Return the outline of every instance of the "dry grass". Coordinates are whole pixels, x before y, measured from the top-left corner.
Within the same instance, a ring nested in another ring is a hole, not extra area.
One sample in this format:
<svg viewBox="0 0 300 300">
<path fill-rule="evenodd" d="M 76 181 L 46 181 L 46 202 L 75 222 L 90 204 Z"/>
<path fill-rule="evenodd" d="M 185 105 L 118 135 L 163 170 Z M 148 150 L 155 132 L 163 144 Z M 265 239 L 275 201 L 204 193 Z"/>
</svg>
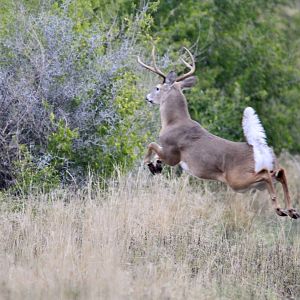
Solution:
<svg viewBox="0 0 300 300">
<path fill-rule="evenodd" d="M 58 190 L 49 194 L 32 195 L 28 197 L 11 198 L 2 195 L 0 227 L 0 299 L 261 299 L 300 298 L 300 228 L 299 221 L 278 217 L 273 213 L 268 195 L 264 192 L 241 194 L 235 194 L 220 184 L 210 183 L 197 184 L 186 176 L 179 178 L 152 177 L 142 170 L 136 174 L 128 176 L 116 176 L 105 191 L 91 184 L 77 191 Z M 300 209 L 299 196 L 300 163 L 291 157 L 284 160 L 289 173 L 291 192 L 295 206 Z"/>
</svg>

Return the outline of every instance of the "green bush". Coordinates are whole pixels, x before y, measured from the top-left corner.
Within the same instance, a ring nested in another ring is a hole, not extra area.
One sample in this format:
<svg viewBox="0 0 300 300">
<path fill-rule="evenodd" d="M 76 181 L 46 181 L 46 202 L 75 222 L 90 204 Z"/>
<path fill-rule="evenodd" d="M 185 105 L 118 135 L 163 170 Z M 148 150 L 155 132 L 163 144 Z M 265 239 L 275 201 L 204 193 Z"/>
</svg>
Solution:
<svg viewBox="0 0 300 300">
<path fill-rule="evenodd" d="M 19 150 L 19 155 L 18 159 L 14 163 L 14 171 L 15 185 L 12 186 L 12 190 L 18 193 L 26 194 L 36 189 L 41 190 L 47 192 L 54 188 L 59 186 L 60 182 L 60 177 L 58 172 L 54 165 L 47 163 L 35 162 L 35 158 L 30 152 L 26 145 L 20 145 Z"/>
<path fill-rule="evenodd" d="M 0 35 L 0 54 L 1 58 L 0 81 L 0 127 L 3 128 L 0 146 L 0 187 L 6 187 L 16 182 L 24 190 L 27 183 L 31 185 L 38 184 L 43 175 L 39 167 L 44 165 L 46 171 L 53 175 L 55 185 L 57 177 L 63 182 L 83 181 L 89 171 L 109 176 L 117 164 L 122 169 L 132 166 L 141 155 L 141 151 L 149 134 L 148 115 L 144 111 L 143 90 L 136 85 L 140 83 L 139 68 L 136 62 L 136 55 L 140 47 L 138 43 L 141 37 L 147 34 L 152 18 L 148 17 L 147 9 L 130 14 L 126 14 L 113 25 L 108 17 L 98 24 L 97 12 L 93 12 L 94 1 L 55 2 L 50 6 L 51 1 L 39 8 L 34 4 L 18 4 L 5 7 L 17 17 L 11 21 L 7 18 L 3 19 L 8 29 Z M 30 154 L 19 155 L 24 149 L 30 149 Z M 36 179 L 33 170 L 37 170 Z"/>
<path fill-rule="evenodd" d="M 300 151 L 300 136 L 295 128 L 299 128 L 300 99 L 299 70 L 299 36 L 295 25 L 300 15 L 295 9 L 293 15 L 288 18 L 285 13 L 287 1 L 231 0 L 200 1 L 196 2 L 191 0 L 185 1 L 172 0 L 161 2 L 157 13 L 153 14 L 154 20 L 153 34 L 162 41 L 159 44 L 161 50 L 172 49 L 171 54 L 174 58 L 179 55 L 178 49 L 183 45 L 191 48 L 197 56 L 197 75 L 199 82 L 192 92 L 188 96 L 189 106 L 193 117 L 215 134 L 237 141 L 243 139 L 241 127 L 242 110 L 247 106 L 251 106 L 256 109 L 266 129 L 269 142 L 278 153 L 284 148 L 296 153 Z"/>
</svg>

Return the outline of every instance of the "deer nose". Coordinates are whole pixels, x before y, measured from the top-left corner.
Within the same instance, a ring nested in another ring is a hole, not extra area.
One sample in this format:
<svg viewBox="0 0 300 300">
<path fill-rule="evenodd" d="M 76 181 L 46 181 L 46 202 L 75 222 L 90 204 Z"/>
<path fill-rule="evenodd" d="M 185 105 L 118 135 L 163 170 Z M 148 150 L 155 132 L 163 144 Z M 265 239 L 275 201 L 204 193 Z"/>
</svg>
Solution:
<svg viewBox="0 0 300 300">
<path fill-rule="evenodd" d="M 153 101 L 151 100 L 146 97 L 146 101 L 152 104 L 153 104 Z"/>
<path fill-rule="evenodd" d="M 149 97 L 149 93 L 148 96 L 147 94 L 145 98 L 147 99 L 145 100 L 151 103 L 153 103 L 152 99 Z"/>
</svg>

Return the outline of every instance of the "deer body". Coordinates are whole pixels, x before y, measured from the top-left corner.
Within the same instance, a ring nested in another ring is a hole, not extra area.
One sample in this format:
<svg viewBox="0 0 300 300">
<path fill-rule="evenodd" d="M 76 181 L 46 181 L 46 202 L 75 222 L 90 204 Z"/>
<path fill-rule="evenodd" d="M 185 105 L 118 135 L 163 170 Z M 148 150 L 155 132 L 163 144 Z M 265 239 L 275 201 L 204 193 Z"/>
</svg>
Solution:
<svg viewBox="0 0 300 300">
<path fill-rule="evenodd" d="M 254 162 L 252 146 L 246 143 L 234 142 L 221 138 L 210 133 L 197 122 L 192 120 L 186 108 L 187 106 L 186 99 L 179 89 L 173 94 L 177 94 L 176 105 L 174 105 L 174 96 L 170 92 L 169 98 L 171 103 L 166 102 L 160 107 L 161 115 L 161 119 L 164 120 L 158 141 L 164 150 L 164 162 L 171 166 L 181 163 L 190 174 L 203 179 L 218 180 L 229 184 L 235 190 L 241 190 L 247 188 L 241 183 L 229 180 L 237 173 L 245 172 L 245 165 L 249 166 L 246 173 L 254 174 Z M 164 107 L 169 105 L 170 109 Z M 172 88 L 176 89 L 176 85 Z"/>
<path fill-rule="evenodd" d="M 268 189 L 275 212 L 280 216 L 288 216 L 297 219 L 300 215 L 292 208 L 284 169 L 279 168 L 273 151 L 266 145 L 264 129 L 252 108 L 246 108 L 244 112 L 243 125 L 244 132 L 247 142 L 233 142 L 214 135 L 210 133 L 189 116 L 187 101 L 181 90 L 195 85 L 195 77 L 191 75 L 195 72 L 195 64 L 191 53 L 187 50 L 193 62 L 192 66 L 183 60 L 184 64 L 190 68 L 190 72 L 179 77 L 172 71 L 166 76 L 155 66 L 154 47 L 152 52 L 154 64 L 154 68 L 146 65 L 138 59 L 139 63 L 146 68 L 158 74 L 164 78 L 164 83 L 156 86 L 146 97 L 147 101 L 160 105 L 161 127 L 159 138 L 159 144 L 153 142 L 148 145 L 148 151 L 144 160 L 153 174 L 157 173 L 160 169 L 151 162 L 155 153 L 159 160 L 171 166 L 179 164 L 192 175 L 203 179 L 216 180 L 226 183 L 234 190 L 242 192 L 251 188 Z M 281 209 L 276 196 L 274 185 L 276 181 L 282 183 L 287 210 Z"/>
</svg>

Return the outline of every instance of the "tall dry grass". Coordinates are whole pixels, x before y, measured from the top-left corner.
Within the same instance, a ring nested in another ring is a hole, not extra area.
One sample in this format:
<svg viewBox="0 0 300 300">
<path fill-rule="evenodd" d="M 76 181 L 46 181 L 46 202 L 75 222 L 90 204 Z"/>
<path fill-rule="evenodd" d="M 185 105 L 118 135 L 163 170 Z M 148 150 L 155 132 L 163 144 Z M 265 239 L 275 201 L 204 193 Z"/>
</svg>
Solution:
<svg viewBox="0 0 300 300">
<path fill-rule="evenodd" d="M 0 299 L 257 299 L 300 298 L 300 221 L 277 217 L 272 210 L 269 198 L 266 192 L 236 194 L 220 184 L 191 180 L 185 175 L 179 178 L 162 176 L 151 177 L 144 169 L 126 176 L 117 175 L 103 190 L 92 179 L 86 187 L 78 190 L 57 190 L 51 193 L 17 197 L 2 195 L 0 207 Z M 296 207 L 300 208 L 299 197 L 300 162 L 290 156 L 284 163 L 288 170 L 292 198 Z"/>
</svg>

